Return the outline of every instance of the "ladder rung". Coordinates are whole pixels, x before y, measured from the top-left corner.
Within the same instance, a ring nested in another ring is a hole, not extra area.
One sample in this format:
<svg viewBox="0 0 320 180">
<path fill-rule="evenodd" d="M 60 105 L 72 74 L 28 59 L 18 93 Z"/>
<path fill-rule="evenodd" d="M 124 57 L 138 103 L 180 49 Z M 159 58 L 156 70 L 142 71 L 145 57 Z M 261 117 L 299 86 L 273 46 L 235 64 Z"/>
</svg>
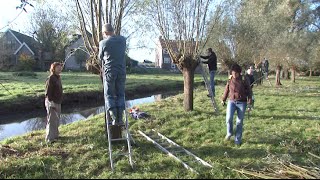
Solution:
<svg viewBox="0 0 320 180">
<path fill-rule="evenodd" d="M 117 154 L 112 155 L 114 156 L 123 156 L 130 155 L 130 153 L 121 153 Z"/>
<path fill-rule="evenodd" d="M 176 146 L 173 146 L 166 148 L 169 149 L 173 151 L 176 150 L 180 150 L 181 148 Z"/>
<path fill-rule="evenodd" d="M 178 150 L 174 151 L 171 152 L 175 153 L 181 153 L 186 151 L 183 150 Z"/>
<path fill-rule="evenodd" d="M 159 145 L 163 146 L 167 146 L 171 144 L 169 143 L 163 142 L 165 143 L 159 143 Z"/>
<path fill-rule="evenodd" d="M 163 139 L 162 138 L 158 138 L 154 139 L 151 137 L 154 141 L 158 141 Z"/>
<path fill-rule="evenodd" d="M 189 163 L 200 162 L 199 160 L 195 159 L 193 160 L 188 161 Z"/>
<path fill-rule="evenodd" d="M 127 138 L 120 138 L 116 139 L 111 139 L 111 141 L 118 141 L 127 140 Z"/>
</svg>

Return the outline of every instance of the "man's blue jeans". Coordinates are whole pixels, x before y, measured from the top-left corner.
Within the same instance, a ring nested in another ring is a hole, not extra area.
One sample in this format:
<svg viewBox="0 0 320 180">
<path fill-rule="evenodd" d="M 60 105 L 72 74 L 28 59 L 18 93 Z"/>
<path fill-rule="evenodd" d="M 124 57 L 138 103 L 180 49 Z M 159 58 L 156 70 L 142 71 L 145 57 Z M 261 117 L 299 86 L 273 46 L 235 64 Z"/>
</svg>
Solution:
<svg viewBox="0 0 320 180">
<path fill-rule="evenodd" d="M 215 96 L 215 84 L 214 80 L 215 76 L 215 70 L 211 70 L 213 71 L 210 71 L 210 86 L 212 91 L 212 95 Z"/>
<path fill-rule="evenodd" d="M 126 76 L 125 74 L 121 74 L 108 72 L 106 73 L 105 74 L 105 79 L 104 88 L 105 102 L 107 109 L 108 110 L 113 109 L 117 109 L 118 112 L 122 112 L 125 108 L 125 84 Z"/>
<path fill-rule="evenodd" d="M 236 128 L 235 139 L 235 143 L 237 144 L 241 144 L 243 128 L 243 120 L 244 120 L 247 103 L 245 102 L 235 101 L 229 100 L 227 105 L 226 118 L 227 132 L 227 136 L 232 136 L 233 134 L 233 117 L 236 110 L 237 112 Z"/>
</svg>

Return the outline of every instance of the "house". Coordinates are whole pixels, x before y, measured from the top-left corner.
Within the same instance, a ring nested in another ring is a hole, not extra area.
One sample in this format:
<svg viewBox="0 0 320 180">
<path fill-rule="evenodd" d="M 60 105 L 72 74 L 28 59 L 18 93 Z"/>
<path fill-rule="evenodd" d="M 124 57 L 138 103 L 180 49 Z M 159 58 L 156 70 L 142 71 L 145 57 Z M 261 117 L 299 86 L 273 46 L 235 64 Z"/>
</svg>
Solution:
<svg viewBox="0 0 320 180">
<path fill-rule="evenodd" d="M 161 35 L 159 38 L 159 39 L 156 44 L 156 49 L 155 66 L 162 69 L 171 70 L 177 70 L 177 68 L 175 64 L 172 61 L 169 54 L 165 44 L 165 42 Z M 175 43 L 171 41 L 173 48 L 174 46 L 177 51 L 177 47 L 176 43 Z"/>
<path fill-rule="evenodd" d="M 86 51 L 84 40 L 81 34 L 74 34 L 70 43 L 68 44 L 70 45 L 65 48 L 65 66 L 64 64 L 65 69 L 70 70 L 81 70 L 85 68 L 86 62 L 86 61 L 90 56 L 89 52 Z M 90 36 L 92 36 L 91 33 Z"/>
<path fill-rule="evenodd" d="M 40 52 L 37 47 L 38 43 L 36 40 L 29 36 L 13 30 L 11 29 L 7 29 L 6 31 L 1 33 L 0 40 L 0 69 L 5 69 L 14 67 L 19 64 L 19 58 L 22 54 L 28 56 L 36 61 L 37 66 L 41 68 L 42 62 L 39 61 L 39 56 Z"/>
<path fill-rule="evenodd" d="M 171 58 L 170 57 L 165 41 L 162 37 L 161 35 L 159 38 L 159 39 L 156 44 L 156 52 L 155 65 L 156 67 L 172 71 L 179 71 L 178 67 L 173 62 Z M 179 46 L 178 41 L 172 40 L 170 40 L 166 43 L 170 43 L 169 44 L 175 53 L 178 53 L 179 49 Z M 193 50 L 195 46 L 195 43 L 194 43 L 190 41 L 186 42 L 187 45 L 186 50 L 194 51 Z"/>
<path fill-rule="evenodd" d="M 90 55 L 85 46 L 83 37 L 79 34 L 73 34 L 72 39 L 69 44 L 65 49 L 65 63 L 64 68 L 67 70 L 81 70 L 85 69 L 86 65 L 86 60 L 89 59 Z M 138 66 L 138 61 L 132 59 L 127 55 L 126 54 L 126 59 L 127 67 L 134 67 Z M 88 36 L 88 37 L 92 37 L 92 33 L 87 32 Z"/>
</svg>

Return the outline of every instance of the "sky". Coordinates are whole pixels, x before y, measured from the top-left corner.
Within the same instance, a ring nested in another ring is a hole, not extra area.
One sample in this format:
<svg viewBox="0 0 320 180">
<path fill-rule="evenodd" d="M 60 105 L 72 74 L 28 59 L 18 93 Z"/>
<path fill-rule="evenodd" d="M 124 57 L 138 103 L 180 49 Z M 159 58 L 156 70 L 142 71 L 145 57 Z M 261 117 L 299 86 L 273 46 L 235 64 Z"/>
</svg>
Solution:
<svg viewBox="0 0 320 180">
<path fill-rule="evenodd" d="M 22 13 L 20 9 L 16 9 L 16 5 L 17 6 L 21 4 L 20 0 L 0 0 L 1 3 L 0 8 L 0 32 L 3 32 L 10 28 L 16 31 L 23 33 L 28 34 L 28 27 L 29 29 L 28 23 L 30 20 L 31 15 L 33 11 L 33 8 L 29 6 L 26 7 L 27 13 L 23 11 Z M 147 60 L 152 61 L 154 62 L 155 58 L 155 43 L 156 39 L 150 40 L 150 37 L 146 38 L 145 41 L 151 41 L 146 43 L 147 44 L 147 48 L 138 48 L 136 47 L 140 47 L 139 42 L 140 39 L 137 37 L 130 39 L 129 45 L 128 50 L 129 48 L 129 57 L 138 61 L 143 62 L 143 60 Z M 30 1 L 36 8 L 37 4 Z"/>
<path fill-rule="evenodd" d="M 0 9 L 0 17 L 1 15 L 0 24 L 0 31 L 2 32 L 8 29 L 9 27 L 15 30 L 19 31 L 25 31 L 24 28 L 25 27 L 28 20 L 28 16 L 29 18 L 33 9 L 32 7 L 26 7 L 26 9 L 28 13 L 24 12 L 21 13 L 21 9 L 16 9 L 16 6 L 20 5 L 20 0 L 0 0 L 1 4 Z M 14 21 L 11 23 L 9 22 Z"/>
</svg>

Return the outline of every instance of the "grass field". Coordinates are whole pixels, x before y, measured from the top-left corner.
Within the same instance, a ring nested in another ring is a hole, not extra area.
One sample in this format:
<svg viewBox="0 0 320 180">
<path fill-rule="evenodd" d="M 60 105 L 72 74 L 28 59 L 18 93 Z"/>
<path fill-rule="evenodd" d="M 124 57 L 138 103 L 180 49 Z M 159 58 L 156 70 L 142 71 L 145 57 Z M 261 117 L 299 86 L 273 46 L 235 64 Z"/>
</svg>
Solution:
<svg viewBox="0 0 320 180">
<path fill-rule="evenodd" d="M 93 118 L 60 127 L 61 138 L 58 142 L 48 145 L 44 143 L 44 131 L 37 131 L 23 136 L 5 140 L 1 142 L 0 151 L 0 178 L 130 178 L 240 178 L 254 178 L 238 171 L 244 170 L 265 172 L 275 168 L 280 172 L 277 164 L 282 161 L 305 167 L 313 167 L 319 176 L 320 159 L 316 158 L 320 153 L 320 116 L 319 112 L 320 102 L 320 82 L 319 77 L 299 77 L 294 85 L 289 81 L 282 80 L 283 87 L 278 88 L 272 87 L 266 82 L 261 86 L 253 87 L 256 101 L 254 110 L 250 114 L 250 119 L 246 114 L 244 123 L 243 144 L 239 148 L 231 141 L 224 141 L 226 131 L 225 122 L 225 107 L 219 106 L 220 112 L 218 116 L 214 114 L 205 89 L 201 87 L 194 90 L 194 112 L 183 112 L 183 98 L 182 94 L 162 100 L 162 101 L 143 105 L 139 108 L 152 116 L 147 120 L 134 120 L 130 118 L 130 126 L 133 137 L 137 144 L 133 149 L 133 158 L 136 170 L 132 170 L 128 162 L 128 158 L 122 157 L 115 160 L 115 172 L 111 171 L 108 153 L 108 146 L 105 136 L 103 115 L 99 115 Z M 137 133 L 138 129 L 144 132 L 155 129 L 213 165 L 212 169 L 196 167 L 199 175 L 190 172 L 172 158 L 163 153 Z M 217 96 L 221 96 L 225 86 L 219 85 L 216 90 Z M 122 146 L 117 144 L 116 149 L 121 150 Z M 307 153 L 311 153 L 317 156 L 311 156 Z M 275 80 L 271 78 L 273 85 Z M 297 177 L 292 175 L 288 177 Z"/>
</svg>

